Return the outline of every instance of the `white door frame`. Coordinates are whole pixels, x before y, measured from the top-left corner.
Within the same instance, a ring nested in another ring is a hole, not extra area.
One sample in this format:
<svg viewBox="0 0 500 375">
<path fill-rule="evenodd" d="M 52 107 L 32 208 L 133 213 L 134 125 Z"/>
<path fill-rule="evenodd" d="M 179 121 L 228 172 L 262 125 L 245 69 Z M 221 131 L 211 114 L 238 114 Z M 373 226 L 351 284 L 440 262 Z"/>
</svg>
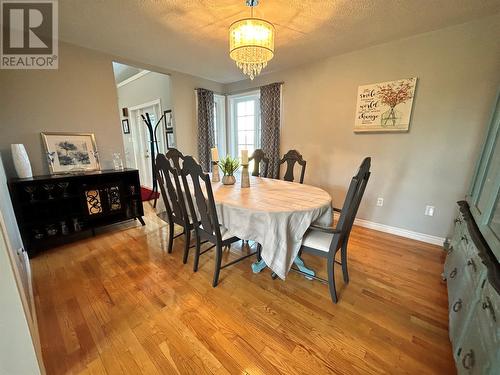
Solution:
<svg viewBox="0 0 500 375">
<path fill-rule="evenodd" d="M 163 115 L 161 103 L 161 99 L 158 99 L 128 108 L 130 115 L 129 117 L 130 121 L 130 134 L 133 140 L 132 144 L 134 152 L 135 165 L 139 169 L 146 167 L 149 172 L 150 164 L 143 165 L 143 161 L 140 157 L 141 151 L 138 147 L 137 140 L 142 141 L 143 146 L 148 144 L 147 152 L 150 153 L 149 144 L 149 139 L 144 139 L 136 138 L 138 136 L 137 131 L 140 131 L 139 126 L 145 126 L 141 120 L 140 124 L 137 124 L 137 117 L 134 112 L 138 111 L 147 107 L 155 107 L 159 110 L 157 118 L 158 120 Z M 161 134 L 158 140 L 158 147 L 160 152 L 164 152 L 165 148 L 164 135 L 164 127 L 163 120 L 159 126 L 159 134 Z M 145 171 L 143 172 L 149 175 L 150 173 Z M 152 124 L 153 128 L 157 124 Z M 146 180 L 142 182 L 146 185 Z M 138 134 L 144 134 L 143 132 Z"/>
</svg>

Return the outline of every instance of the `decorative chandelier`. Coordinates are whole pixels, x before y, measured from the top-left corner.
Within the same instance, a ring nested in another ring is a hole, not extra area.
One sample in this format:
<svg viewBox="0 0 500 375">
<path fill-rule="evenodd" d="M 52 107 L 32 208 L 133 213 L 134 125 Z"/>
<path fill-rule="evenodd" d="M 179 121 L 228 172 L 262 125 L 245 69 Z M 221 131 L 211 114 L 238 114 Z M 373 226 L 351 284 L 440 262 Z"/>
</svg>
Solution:
<svg viewBox="0 0 500 375">
<path fill-rule="evenodd" d="M 258 5 L 258 0 L 246 0 L 246 5 L 251 7 L 251 17 L 239 20 L 231 24 L 229 31 L 230 57 L 235 61 L 237 66 L 247 75 L 253 80 L 274 56 L 274 40 L 275 28 L 271 23 L 265 20 L 253 17 L 253 8 Z"/>
</svg>

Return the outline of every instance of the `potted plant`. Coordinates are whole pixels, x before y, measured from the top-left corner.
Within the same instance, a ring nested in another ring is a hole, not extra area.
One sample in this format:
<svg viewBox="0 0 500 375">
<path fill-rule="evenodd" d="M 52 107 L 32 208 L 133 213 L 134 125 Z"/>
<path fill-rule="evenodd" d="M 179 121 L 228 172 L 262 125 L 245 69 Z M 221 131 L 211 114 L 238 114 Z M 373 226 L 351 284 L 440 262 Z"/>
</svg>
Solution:
<svg viewBox="0 0 500 375">
<path fill-rule="evenodd" d="M 221 169 L 224 175 L 222 179 L 222 183 L 225 185 L 230 185 L 234 184 L 236 180 L 234 176 L 234 172 L 238 169 L 240 165 L 239 160 L 228 155 L 226 157 L 219 161 L 219 166 Z"/>
</svg>

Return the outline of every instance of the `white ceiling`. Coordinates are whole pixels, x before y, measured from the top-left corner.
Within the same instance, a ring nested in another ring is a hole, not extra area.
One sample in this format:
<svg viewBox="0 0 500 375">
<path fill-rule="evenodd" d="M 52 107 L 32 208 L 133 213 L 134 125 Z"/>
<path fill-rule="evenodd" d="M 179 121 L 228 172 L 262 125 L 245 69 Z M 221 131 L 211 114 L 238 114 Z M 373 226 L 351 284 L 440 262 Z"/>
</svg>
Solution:
<svg viewBox="0 0 500 375">
<path fill-rule="evenodd" d="M 153 65 L 160 66 L 225 83 L 241 80 L 245 78 L 228 55 L 228 42 L 227 31 L 230 24 L 239 18 L 248 17 L 250 13 L 243 0 L 64 0 L 59 2 L 60 38 L 65 41 Z M 280 70 L 329 56 L 338 54 L 428 31 L 434 30 L 500 12 L 500 0 L 265 0 L 261 0 L 254 16 L 267 19 L 276 26 L 276 45 L 275 57 L 264 71 L 268 72 Z"/>
</svg>

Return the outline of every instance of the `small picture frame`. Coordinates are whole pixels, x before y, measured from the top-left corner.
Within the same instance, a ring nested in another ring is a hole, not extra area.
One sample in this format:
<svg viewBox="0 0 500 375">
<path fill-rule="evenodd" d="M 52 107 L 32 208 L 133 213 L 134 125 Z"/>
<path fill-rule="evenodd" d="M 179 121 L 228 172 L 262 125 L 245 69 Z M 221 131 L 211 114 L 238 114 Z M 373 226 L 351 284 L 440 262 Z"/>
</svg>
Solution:
<svg viewBox="0 0 500 375">
<path fill-rule="evenodd" d="M 129 121 L 128 119 L 123 119 L 122 122 L 122 126 L 123 134 L 130 134 L 130 130 Z"/>
<path fill-rule="evenodd" d="M 175 143 L 174 128 L 173 119 L 173 115 L 172 110 L 165 110 L 164 113 L 164 120 L 165 136 L 167 145 L 167 149 L 174 148 L 176 147 Z"/>
<path fill-rule="evenodd" d="M 45 150 L 50 172 L 52 174 L 81 172 L 96 171 L 100 171 L 100 166 L 94 133 L 55 133 L 43 132 L 41 135 Z"/>
<path fill-rule="evenodd" d="M 122 119 L 122 126 L 123 134 L 130 134 L 130 126 L 128 122 L 128 119 L 124 119 L 123 121 Z"/>
<path fill-rule="evenodd" d="M 172 110 L 165 110 L 164 113 L 164 126 L 166 131 L 168 131 L 168 129 L 173 129 L 173 117 Z"/>
</svg>

